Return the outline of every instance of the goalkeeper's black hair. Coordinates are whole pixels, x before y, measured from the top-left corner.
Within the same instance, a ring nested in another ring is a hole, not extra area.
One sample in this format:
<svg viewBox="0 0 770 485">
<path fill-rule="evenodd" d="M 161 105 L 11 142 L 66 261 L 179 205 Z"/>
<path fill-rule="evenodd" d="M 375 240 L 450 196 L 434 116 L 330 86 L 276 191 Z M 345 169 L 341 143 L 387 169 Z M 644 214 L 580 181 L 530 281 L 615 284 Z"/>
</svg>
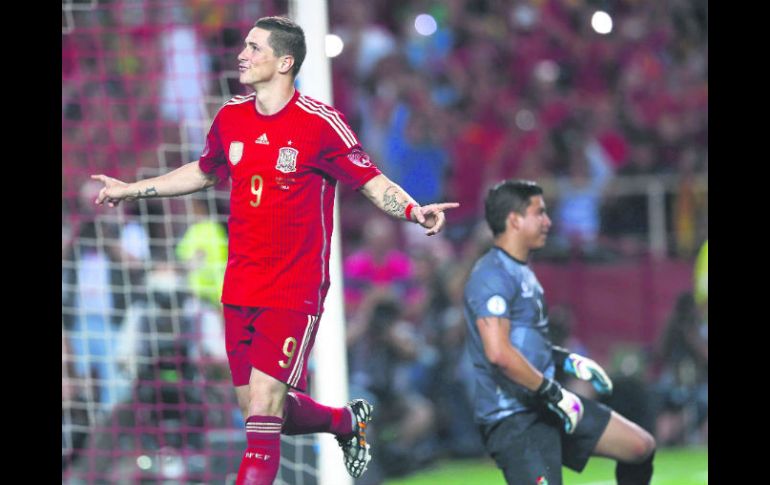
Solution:
<svg viewBox="0 0 770 485">
<path fill-rule="evenodd" d="M 273 50 L 276 57 L 287 55 L 291 55 L 294 59 L 294 63 L 292 69 L 293 76 L 296 77 L 305 58 L 306 54 L 306 46 L 304 32 L 300 26 L 291 20 L 285 17 L 274 16 L 260 18 L 255 22 L 254 27 L 265 30 L 270 31 L 271 34 L 268 39 L 268 43 Z"/>
<path fill-rule="evenodd" d="M 543 190 L 538 184 L 533 181 L 517 179 L 511 179 L 500 182 L 490 189 L 485 200 L 485 218 L 492 232 L 495 237 L 505 232 L 506 226 L 506 220 L 509 214 L 513 212 L 523 215 L 530 203 L 531 196 L 543 195 Z"/>
</svg>

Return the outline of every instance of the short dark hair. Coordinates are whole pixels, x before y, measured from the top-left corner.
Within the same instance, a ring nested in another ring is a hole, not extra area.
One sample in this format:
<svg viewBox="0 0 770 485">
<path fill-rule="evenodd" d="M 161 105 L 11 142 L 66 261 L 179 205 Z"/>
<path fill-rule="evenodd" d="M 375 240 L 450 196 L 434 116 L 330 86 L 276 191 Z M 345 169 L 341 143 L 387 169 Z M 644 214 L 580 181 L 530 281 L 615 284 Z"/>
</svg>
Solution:
<svg viewBox="0 0 770 485">
<path fill-rule="evenodd" d="M 495 237 L 505 232 L 506 226 L 506 219 L 511 212 L 516 212 L 523 215 L 530 203 L 530 197 L 543 194 L 543 189 L 537 183 L 527 180 L 512 179 L 500 182 L 490 189 L 485 200 L 485 218 Z"/>
<path fill-rule="evenodd" d="M 276 16 L 259 18 L 255 23 L 254 27 L 272 32 L 267 41 L 277 57 L 291 55 L 294 59 L 294 64 L 292 70 L 293 77 L 296 77 L 305 58 L 306 54 L 306 46 L 303 28 L 288 18 Z"/>
</svg>

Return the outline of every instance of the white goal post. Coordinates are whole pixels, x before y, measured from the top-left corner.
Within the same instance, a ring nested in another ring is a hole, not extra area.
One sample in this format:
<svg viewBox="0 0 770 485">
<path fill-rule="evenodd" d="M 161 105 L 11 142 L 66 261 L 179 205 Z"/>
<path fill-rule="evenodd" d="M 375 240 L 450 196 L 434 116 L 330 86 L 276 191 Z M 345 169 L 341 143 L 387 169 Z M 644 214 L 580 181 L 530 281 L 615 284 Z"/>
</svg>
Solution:
<svg viewBox="0 0 770 485">
<path fill-rule="evenodd" d="M 330 260 L 330 274 L 331 284 L 325 303 L 325 309 L 317 335 L 313 351 L 313 357 L 315 364 L 312 388 L 313 397 L 323 404 L 337 406 L 344 405 L 348 399 L 348 386 L 345 338 L 345 319 L 343 305 L 339 205 L 335 204 L 334 217 L 337 227 L 333 230 Z M 307 54 L 299 74 L 299 87 L 303 93 L 328 104 L 333 104 L 332 95 L 330 62 L 325 53 L 325 41 L 328 30 L 327 0 L 290 0 L 289 14 L 305 31 Z M 338 445 L 330 434 L 317 434 L 319 446 L 318 465 L 318 485 L 352 485 L 353 481 L 344 467 Z"/>
</svg>

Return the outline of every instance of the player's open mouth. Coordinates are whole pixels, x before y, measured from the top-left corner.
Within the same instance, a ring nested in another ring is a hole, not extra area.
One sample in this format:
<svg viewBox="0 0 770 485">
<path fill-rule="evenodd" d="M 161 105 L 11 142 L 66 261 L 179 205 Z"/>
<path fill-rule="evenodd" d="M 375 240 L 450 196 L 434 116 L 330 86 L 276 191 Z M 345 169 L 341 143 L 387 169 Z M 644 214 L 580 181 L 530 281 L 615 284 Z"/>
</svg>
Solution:
<svg viewBox="0 0 770 485">
<path fill-rule="evenodd" d="M 239 72 L 245 72 L 247 69 L 247 67 L 243 66 L 239 66 L 238 68 Z"/>
</svg>

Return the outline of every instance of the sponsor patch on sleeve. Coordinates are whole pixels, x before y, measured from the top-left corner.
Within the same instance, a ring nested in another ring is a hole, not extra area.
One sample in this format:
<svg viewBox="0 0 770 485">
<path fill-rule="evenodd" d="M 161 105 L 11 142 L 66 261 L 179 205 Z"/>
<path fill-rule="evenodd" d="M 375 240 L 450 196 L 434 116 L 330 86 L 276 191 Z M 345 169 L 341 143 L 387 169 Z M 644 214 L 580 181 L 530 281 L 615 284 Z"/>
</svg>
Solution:
<svg viewBox="0 0 770 485">
<path fill-rule="evenodd" d="M 347 157 L 353 164 L 363 168 L 368 168 L 372 166 L 372 164 L 368 157 L 366 153 L 358 149 L 355 149 L 349 153 Z"/>
</svg>

